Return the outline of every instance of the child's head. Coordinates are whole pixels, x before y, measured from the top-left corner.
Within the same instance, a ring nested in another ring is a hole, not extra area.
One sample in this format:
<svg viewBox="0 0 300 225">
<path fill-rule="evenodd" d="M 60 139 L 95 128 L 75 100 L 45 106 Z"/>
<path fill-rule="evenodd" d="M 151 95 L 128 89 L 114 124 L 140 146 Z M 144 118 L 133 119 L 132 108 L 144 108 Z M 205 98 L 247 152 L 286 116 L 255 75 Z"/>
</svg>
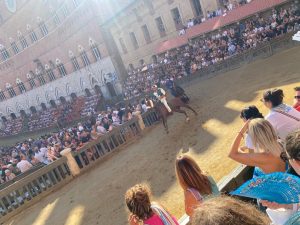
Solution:
<svg viewBox="0 0 300 225">
<path fill-rule="evenodd" d="M 151 196 L 150 188 L 145 184 L 136 184 L 136 185 L 127 190 L 126 194 L 125 195 L 125 201 L 128 208 L 130 212 L 136 216 L 141 220 L 145 220 L 151 217 L 153 213 L 151 207 L 150 194 Z"/>
</svg>

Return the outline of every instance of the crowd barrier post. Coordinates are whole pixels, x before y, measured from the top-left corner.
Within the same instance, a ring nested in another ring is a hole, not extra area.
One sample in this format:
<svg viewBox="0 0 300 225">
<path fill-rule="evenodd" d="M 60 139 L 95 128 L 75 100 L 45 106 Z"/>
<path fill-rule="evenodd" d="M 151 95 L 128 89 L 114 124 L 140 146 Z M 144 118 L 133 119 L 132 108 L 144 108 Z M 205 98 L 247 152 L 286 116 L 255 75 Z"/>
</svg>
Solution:
<svg viewBox="0 0 300 225">
<path fill-rule="evenodd" d="M 66 157 L 67 161 L 67 164 L 69 168 L 71 173 L 74 177 L 79 175 L 80 173 L 80 169 L 77 163 L 72 154 L 72 150 L 69 148 L 67 148 L 60 152 L 61 155 Z"/>
<path fill-rule="evenodd" d="M 141 114 L 138 114 L 137 116 L 138 120 L 138 124 L 142 132 L 145 128 L 145 123 L 144 122 Z"/>
</svg>

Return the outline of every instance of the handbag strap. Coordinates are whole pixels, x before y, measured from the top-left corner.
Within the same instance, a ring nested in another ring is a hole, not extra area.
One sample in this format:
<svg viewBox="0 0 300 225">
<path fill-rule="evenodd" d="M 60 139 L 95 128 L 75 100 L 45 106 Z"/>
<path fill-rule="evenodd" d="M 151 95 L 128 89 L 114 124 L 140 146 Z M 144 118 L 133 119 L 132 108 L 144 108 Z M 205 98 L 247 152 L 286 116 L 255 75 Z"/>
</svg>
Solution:
<svg viewBox="0 0 300 225">
<path fill-rule="evenodd" d="M 289 114 L 285 112 L 278 110 L 273 110 L 276 112 L 284 115 L 288 117 L 297 121 L 298 122 L 300 122 L 300 119 Z"/>
</svg>

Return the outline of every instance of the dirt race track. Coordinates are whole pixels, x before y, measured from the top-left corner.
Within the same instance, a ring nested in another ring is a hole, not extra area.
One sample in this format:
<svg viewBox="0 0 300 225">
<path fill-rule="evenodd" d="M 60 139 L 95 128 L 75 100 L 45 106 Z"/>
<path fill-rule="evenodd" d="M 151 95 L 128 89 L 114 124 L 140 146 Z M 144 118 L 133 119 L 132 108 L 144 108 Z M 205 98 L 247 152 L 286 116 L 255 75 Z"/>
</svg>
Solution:
<svg viewBox="0 0 300 225">
<path fill-rule="evenodd" d="M 152 187 L 154 198 L 168 208 L 178 219 L 184 212 L 182 191 L 176 181 L 174 170 L 174 160 L 181 151 L 187 152 L 195 157 L 200 166 L 218 180 L 223 176 L 229 173 L 237 164 L 226 157 L 233 138 L 243 123 L 239 117 L 239 111 L 245 106 L 255 104 L 265 113 L 267 112 L 260 101 L 261 94 L 265 89 L 277 87 L 283 88 L 286 96 L 285 101 L 291 105 L 294 96 L 293 87 L 300 85 L 300 46 L 263 60 L 257 61 L 241 68 L 212 78 L 193 83 L 187 90 L 192 100 L 192 104 L 200 114 L 196 117 L 191 114 L 191 122 L 186 124 L 182 115 L 174 115 L 169 121 L 170 134 L 166 136 L 161 124 L 147 131 L 142 138 L 128 147 L 117 152 L 94 168 L 73 181 L 60 190 L 48 196 L 32 207 L 23 212 L 6 223 L 12 225 L 123 225 L 127 224 L 127 215 L 124 203 L 124 194 L 127 188 L 139 182 L 148 182 Z"/>
</svg>

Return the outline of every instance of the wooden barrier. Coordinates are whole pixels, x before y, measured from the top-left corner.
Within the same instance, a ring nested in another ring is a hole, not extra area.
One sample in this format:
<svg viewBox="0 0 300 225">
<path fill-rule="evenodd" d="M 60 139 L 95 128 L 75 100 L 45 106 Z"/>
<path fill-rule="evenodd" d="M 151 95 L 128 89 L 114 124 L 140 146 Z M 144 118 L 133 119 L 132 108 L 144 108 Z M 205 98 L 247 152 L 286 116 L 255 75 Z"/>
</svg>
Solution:
<svg viewBox="0 0 300 225">
<path fill-rule="evenodd" d="M 44 167 L 43 167 L 21 179 L 1 190 L 0 195 L 0 223 L 2 223 L 9 218 L 23 210 L 38 201 L 43 197 L 53 191 L 61 187 L 67 183 L 72 177 L 66 162 L 66 158 L 64 157 Z"/>
<path fill-rule="evenodd" d="M 159 121 L 159 117 L 157 113 L 154 109 L 151 109 L 146 112 L 147 113 L 142 114 L 142 118 L 144 123 L 146 127 L 149 127 L 153 125 L 158 123 Z"/>
<path fill-rule="evenodd" d="M 137 116 L 136 117 L 122 125 L 113 129 L 112 131 L 98 138 L 97 140 L 90 142 L 86 145 L 78 152 L 73 152 L 73 156 L 78 164 L 81 171 L 87 169 L 92 166 L 104 156 L 110 153 L 119 147 L 124 145 L 135 138 L 140 135 L 142 130 L 140 122 Z"/>
</svg>

